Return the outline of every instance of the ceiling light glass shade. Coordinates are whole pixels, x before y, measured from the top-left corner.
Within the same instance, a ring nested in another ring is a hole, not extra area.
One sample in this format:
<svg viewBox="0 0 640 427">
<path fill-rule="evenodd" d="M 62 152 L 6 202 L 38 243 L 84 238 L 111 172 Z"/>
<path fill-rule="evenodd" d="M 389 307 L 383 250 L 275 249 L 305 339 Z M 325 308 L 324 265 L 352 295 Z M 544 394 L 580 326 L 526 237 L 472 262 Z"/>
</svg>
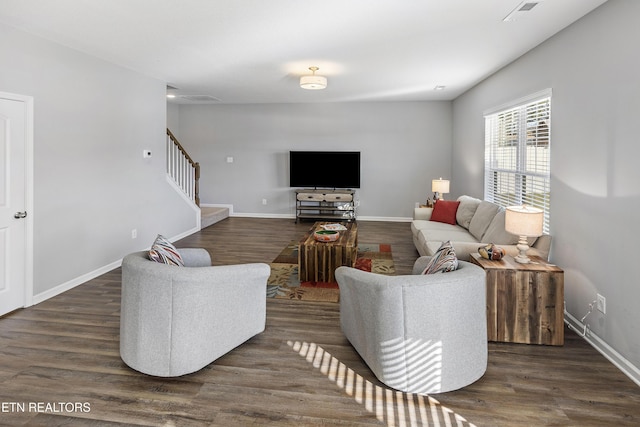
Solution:
<svg viewBox="0 0 640 427">
<path fill-rule="evenodd" d="M 309 67 L 313 74 L 309 75 L 302 76 L 300 79 L 300 87 L 304 89 L 313 90 L 318 90 L 325 89 L 327 85 L 327 81 L 326 77 L 314 74 L 318 69 L 318 67 Z"/>
<path fill-rule="evenodd" d="M 327 85 L 327 81 L 326 77 L 322 76 L 312 75 L 308 75 L 306 76 L 302 76 L 300 80 L 300 87 L 304 89 L 315 90 L 325 89 Z"/>
</svg>

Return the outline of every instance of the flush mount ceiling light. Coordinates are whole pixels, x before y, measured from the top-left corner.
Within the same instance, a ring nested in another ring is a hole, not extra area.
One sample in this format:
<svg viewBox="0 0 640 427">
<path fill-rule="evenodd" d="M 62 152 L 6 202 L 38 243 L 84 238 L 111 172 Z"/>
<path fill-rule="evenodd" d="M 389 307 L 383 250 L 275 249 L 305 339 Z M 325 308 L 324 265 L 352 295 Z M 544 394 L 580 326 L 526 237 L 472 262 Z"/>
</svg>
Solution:
<svg viewBox="0 0 640 427">
<path fill-rule="evenodd" d="M 313 90 L 318 90 L 325 89 L 327 85 L 327 81 L 326 77 L 317 75 L 314 73 L 320 69 L 317 67 L 313 66 L 308 69 L 312 71 L 312 75 L 305 75 L 300 78 L 300 87 L 304 89 Z"/>
</svg>

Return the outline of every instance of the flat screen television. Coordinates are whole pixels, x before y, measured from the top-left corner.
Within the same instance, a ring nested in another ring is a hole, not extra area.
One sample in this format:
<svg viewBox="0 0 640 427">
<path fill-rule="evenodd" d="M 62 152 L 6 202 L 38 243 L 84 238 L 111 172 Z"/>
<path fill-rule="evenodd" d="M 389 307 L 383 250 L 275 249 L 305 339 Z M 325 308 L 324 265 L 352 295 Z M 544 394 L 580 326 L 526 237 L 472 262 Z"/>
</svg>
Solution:
<svg viewBox="0 0 640 427">
<path fill-rule="evenodd" d="M 296 187 L 335 188 L 360 188 L 360 152 L 348 151 L 290 151 L 289 165 L 290 167 L 290 187 Z"/>
</svg>

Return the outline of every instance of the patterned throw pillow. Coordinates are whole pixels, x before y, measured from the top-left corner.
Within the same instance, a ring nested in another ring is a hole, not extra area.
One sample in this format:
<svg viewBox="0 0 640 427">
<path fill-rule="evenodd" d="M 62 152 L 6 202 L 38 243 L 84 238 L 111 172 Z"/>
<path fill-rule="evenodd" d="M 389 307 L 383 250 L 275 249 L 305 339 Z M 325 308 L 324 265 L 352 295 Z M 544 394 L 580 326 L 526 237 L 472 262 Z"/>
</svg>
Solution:
<svg viewBox="0 0 640 427">
<path fill-rule="evenodd" d="M 458 260 L 456 256 L 455 251 L 450 241 L 444 242 L 443 243 L 430 260 L 422 274 L 431 274 L 439 272 L 447 272 L 456 270 L 458 267 Z"/>
<path fill-rule="evenodd" d="M 177 266 L 184 266 L 183 259 L 174 245 L 162 235 L 158 235 L 149 252 L 149 258 L 156 262 Z"/>
</svg>

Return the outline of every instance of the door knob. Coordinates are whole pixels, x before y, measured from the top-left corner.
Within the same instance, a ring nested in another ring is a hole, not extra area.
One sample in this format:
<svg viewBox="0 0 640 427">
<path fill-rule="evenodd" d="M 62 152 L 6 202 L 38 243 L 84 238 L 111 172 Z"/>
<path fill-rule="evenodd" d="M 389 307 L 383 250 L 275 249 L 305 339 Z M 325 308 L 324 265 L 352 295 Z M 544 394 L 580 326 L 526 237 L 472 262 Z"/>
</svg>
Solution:
<svg viewBox="0 0 640 427">
<path fill-rule="evenodd" d="M 19 219 L 25 218 L 27 216 L 27 212 L 25 211 L 23 212 L 17 212 L 14 214 L 14 218 Z"/>
</svg>

